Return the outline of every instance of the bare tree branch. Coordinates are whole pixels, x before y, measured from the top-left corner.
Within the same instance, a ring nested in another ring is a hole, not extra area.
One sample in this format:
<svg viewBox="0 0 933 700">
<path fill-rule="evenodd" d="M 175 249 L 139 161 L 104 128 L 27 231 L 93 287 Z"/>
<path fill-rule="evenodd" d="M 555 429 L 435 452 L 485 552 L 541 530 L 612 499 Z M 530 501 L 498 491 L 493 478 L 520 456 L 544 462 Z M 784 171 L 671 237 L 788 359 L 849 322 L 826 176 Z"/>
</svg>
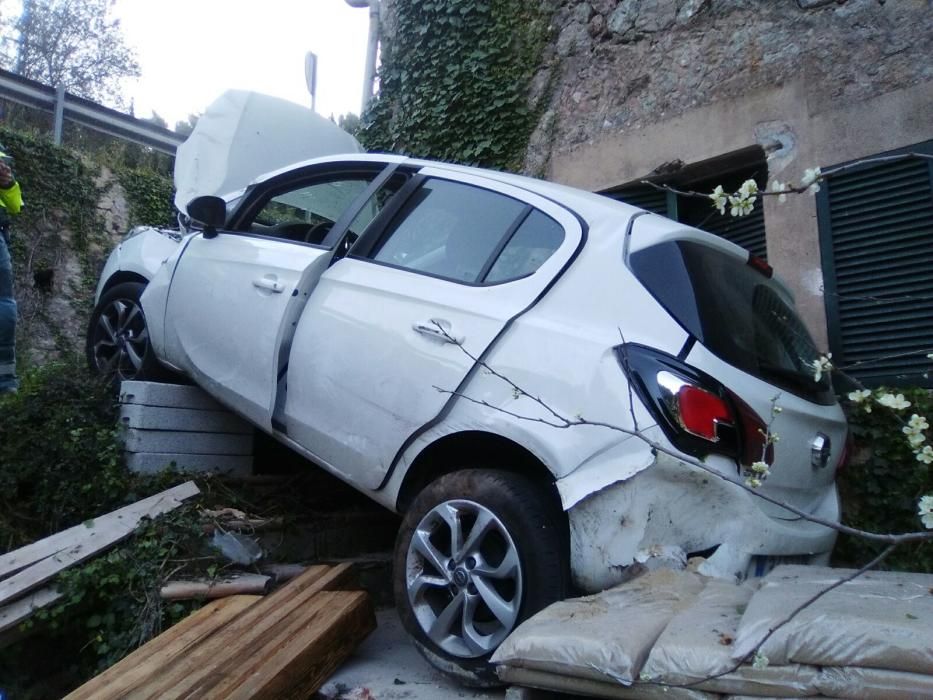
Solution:
<svg viewBox="0 0 933 700">
<path fill-rule="evenodd" d="M 511 387 L 516 398 L 528 398 L 551 415 L 554 420 L 520 414 L 472 397 L 457 391 L 434 386 L 437 391 L 495 410 L 519 419 L 542 424 L 555 428 L 562 429 L 578 426 L 600 427 L 638 438 L 657 452 L 668 455 L 682 463 L 687 464 L 734 485 L 754 496 L 786 510 L 806 520 L 846 534 L 876 542 L 892 545 L 929 540 L 933 539 L 933 531 L 924 531 L 896 534 L 874 533 L 854 528 L 817 516 L 747 485 L 741 479 L 722 473 L 699 460 L 681 453 L 650 438 L 641 431 L 602 421 L 592 421 L 580 416 L 569 418 L 563 415 L 540 398 L 526 390 L 515 382 L 494 369 L 467 350 L 441 326 L 435 323 L 449 342 L 455 345 L 487 373 L 503 381 Z"/>
<path fill-rule="evenodd" d="M 694 687 L 707 682 L 733 673 L 754 658 L 765 643 L 782 628 L 793 620 L 796 616 L 833 590 L 859 577 L 878 566 L 882 561 L 896 549 L 897 544 L 890 544 L 877 556 L 859 569 L 829 585 L 816 593 L 796 607 L 788 616 L 768 631 L 766 635 L 744 656 L 727 669 L 691 682 L 678 684 L 646 679 L 640 683 L 670 687 L 687 688 Z"/>
</svg>

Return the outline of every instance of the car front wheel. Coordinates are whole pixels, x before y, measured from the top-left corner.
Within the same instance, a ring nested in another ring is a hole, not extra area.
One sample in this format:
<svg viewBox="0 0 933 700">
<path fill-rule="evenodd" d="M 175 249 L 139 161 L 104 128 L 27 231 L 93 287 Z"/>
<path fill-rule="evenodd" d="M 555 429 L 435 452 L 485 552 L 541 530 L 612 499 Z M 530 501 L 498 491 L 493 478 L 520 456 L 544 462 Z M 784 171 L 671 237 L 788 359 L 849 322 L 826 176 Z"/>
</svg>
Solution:
<svg viewBox="0 0 933 700">
<path fill-rule="evenodd" d="M 140 297 L 145 288 L 145 284 L 138 282 L 124 282 L 114 286 L 103 295 L 92 313 L 87 334 L 86 349 L 87 361 L 92 372 L 108 378 L 116 384 L 124 380 L 146 380 L 162 378 L 164 371 L 152 352 L 147 324 L 140 302 Z"/>
<path fill-rule="evenodd" d="M 568 568 L 562 514 L 540 486 L 521 475 L 496 470 L 464 470 L 445 475 L 424 488 L 407 511 L 398 537 L 395 556 L 394 583 L 396 602 L 402 622 L 424 656 L 438 669 L 469 685 L 496 685 L 498 681 L 488 660 L 495 650 L 521 621 L 565 595 Z"/>
</svg>

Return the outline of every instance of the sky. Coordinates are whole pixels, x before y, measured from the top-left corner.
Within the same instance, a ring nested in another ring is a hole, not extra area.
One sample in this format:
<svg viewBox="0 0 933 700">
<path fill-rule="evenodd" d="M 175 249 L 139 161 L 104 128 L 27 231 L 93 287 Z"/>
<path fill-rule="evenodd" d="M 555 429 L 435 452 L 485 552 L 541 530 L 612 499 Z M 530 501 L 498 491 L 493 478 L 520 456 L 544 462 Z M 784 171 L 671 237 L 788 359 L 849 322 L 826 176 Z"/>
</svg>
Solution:
<svg viewBox="0 0 933 700">
<path fill-rule="evenodd" d="M 147 117 L 153 109 L 172 126 L 192 113 L 199 113 L 227 88 L 256 90 L 310 106 L 310 96 L 305 83 L 304 58 L 308 50 L 318 55 L 316 110 L 325 117 L 360 111 L 368 26 L 368 10 L 351 8 L 341 0 L 116 0 L 114 14 L 121 19 L 126 43 L 136 51 L 142 74 L 140 79 L 126 82 L 126 95 L 134 100 L 136 117 Z"/>
</svg>

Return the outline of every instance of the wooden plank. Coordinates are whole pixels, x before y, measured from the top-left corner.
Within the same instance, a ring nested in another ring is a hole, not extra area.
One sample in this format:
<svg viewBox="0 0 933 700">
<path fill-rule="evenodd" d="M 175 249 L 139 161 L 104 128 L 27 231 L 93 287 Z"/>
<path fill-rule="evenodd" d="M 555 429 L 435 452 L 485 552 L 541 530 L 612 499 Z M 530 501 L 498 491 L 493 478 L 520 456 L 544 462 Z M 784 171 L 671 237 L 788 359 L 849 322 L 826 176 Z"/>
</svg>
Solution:
<svg viewBox="0 0 933 700">
<path fill-rule="evenodd" d="M 264 644 L 277 636 L 277 630 L 301 613 L 318 593 L 347 585 L 353 577 L 350 565 L 339 565 L 334 567 L 322 567 L 327 570 L 322 575 L 318 567 L 314 567 L 249 609 L 225 627 L 222 635 L 214 635 L 170 663 L 153 669 L 148 681 L 122 696 L 130 700 L 156 700 L 197 696 L 194 692 L 222 659 L 233 658 L 240 654 L 247 658 Z"/>
<path fill-rule="evenodd" d="M 74 543 L 60 549 L 13 575 L 0 581 L 0 606 L 45 583 L 66 568 L 80 562 L 127 537 L 138 526 L 140 519 L 146 516 L 153 517 L 174 510 L 186 499 L 198 494 L 199 490 L 194 483 L 189 481 L 102 517 L 103 525 L 95 522 L 89 527 L 82 525 L 70 530 L 77 530 Z M 43 549 L 37 548 L 30 556 L 34 556 Z M 19 561 L 23 561 L 21 553 Z"/>
<path fill-rule="evenodd" d="M 211 602 L 187 617 L 130 654 L 119 662 L 66 696 L 66 700 L 104 700 L 119 698 L 145 680 L 153 673 L 158 673 L 160 668 L 179 656 L 188 653 L 191 648 L 203 640 L 216 633 L 245 610 L 260 600 L 262 596 L 234 596 Z"/>
<path fill-rule="evenodd" d="M 167 494 L 178 500 L 182 500 L 198 493 L 197 487 L 191 482 L 186 482 L 177 487 L 137 502 L 97 518 L 88 523 L 75 526 L 8 553 L 0 555 L 0 579 L 85 540 L 97 530 L 111 528 L 113 523 L 132 522 L 137 523 L 142 516 L 148 514 L 148 509 Z"/>
<path fill-rule="evenodd" d="M 573 696 L 583 696 L 601 698 L 608 700 L 721 700 L 723 696 L 692 689 L 637 683 L 627 686 L 607 680 L 606 682 L 531 669 L 499 665 L 496 670 L 500 679 L 507 685 L 516 685 L 550 691 L 562 697 L 566 694 Z"/>
<path fill-rule="evenodd" d="M 0 609 L 0 633 L 10 630 L 33 614 L 33 612 L 54 602 L 61 598 L 61 594 L 51 588 L 43 588 L 31 594 Z"/>
<path fill-rule="evenodd" d="M 207 700 L 283 700 L 287 698 L 305 699 L 312 696 L 376 626 L 375 614 L 368 594 L 364 592 L 335 591 L 318 593 L 307 606 L 286 625 L 276 629 L 276 637 L 252 653 L 234 655 L 224 659 L 205 684 L 198 689 L 197 696 Z"/>
</svg>

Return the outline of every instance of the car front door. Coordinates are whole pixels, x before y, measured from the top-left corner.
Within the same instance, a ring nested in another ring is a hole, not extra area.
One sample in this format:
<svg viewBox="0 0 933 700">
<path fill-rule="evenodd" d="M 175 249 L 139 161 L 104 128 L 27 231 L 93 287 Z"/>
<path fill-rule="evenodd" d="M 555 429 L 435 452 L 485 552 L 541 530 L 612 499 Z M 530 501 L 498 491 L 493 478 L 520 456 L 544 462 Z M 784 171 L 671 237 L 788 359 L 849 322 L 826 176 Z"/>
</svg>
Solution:
<svg viewBox="0 0 933 700">
<path fill-rule="evenodd" d="M 290 340 L 293 321 L 321 273 L 326 269 L 333 251 L 320 243 L 346 210 L 365 198 L 364 193 L 378 172 L 378 166 L 352 172 L 315 172 L 291 181 L 272 183 L 267 193 L 260 193 L 244 204 L 252 213 L 235 225 L 236 230 L 219 232 L 213 237 L 197 234 L 189 243 L 179 261 L 170 286 L 166 311 L 166 354 L 169 361 L 184 370 L 207 391 L 261 427 L 270 430 L 279 368 L 279 348 Z"/>
<path fill-rule="evenodd" d="M 347 256 L 337 261 L 322 275 L 300 317 L 291 348 L 283 421 L 290 436 L 328 466 L 362 488 L 378 489 L 406 440 L 438 416 L 451 395 L 471 370 L 475 361 L 513 319 L 534 303 L 575 254 L 584 236 L 578 220 L 565 209 L 526 190 L 439 168 L 424 168 L 402 194 L 394 212 L 388 206 Z"/>
</svg>

